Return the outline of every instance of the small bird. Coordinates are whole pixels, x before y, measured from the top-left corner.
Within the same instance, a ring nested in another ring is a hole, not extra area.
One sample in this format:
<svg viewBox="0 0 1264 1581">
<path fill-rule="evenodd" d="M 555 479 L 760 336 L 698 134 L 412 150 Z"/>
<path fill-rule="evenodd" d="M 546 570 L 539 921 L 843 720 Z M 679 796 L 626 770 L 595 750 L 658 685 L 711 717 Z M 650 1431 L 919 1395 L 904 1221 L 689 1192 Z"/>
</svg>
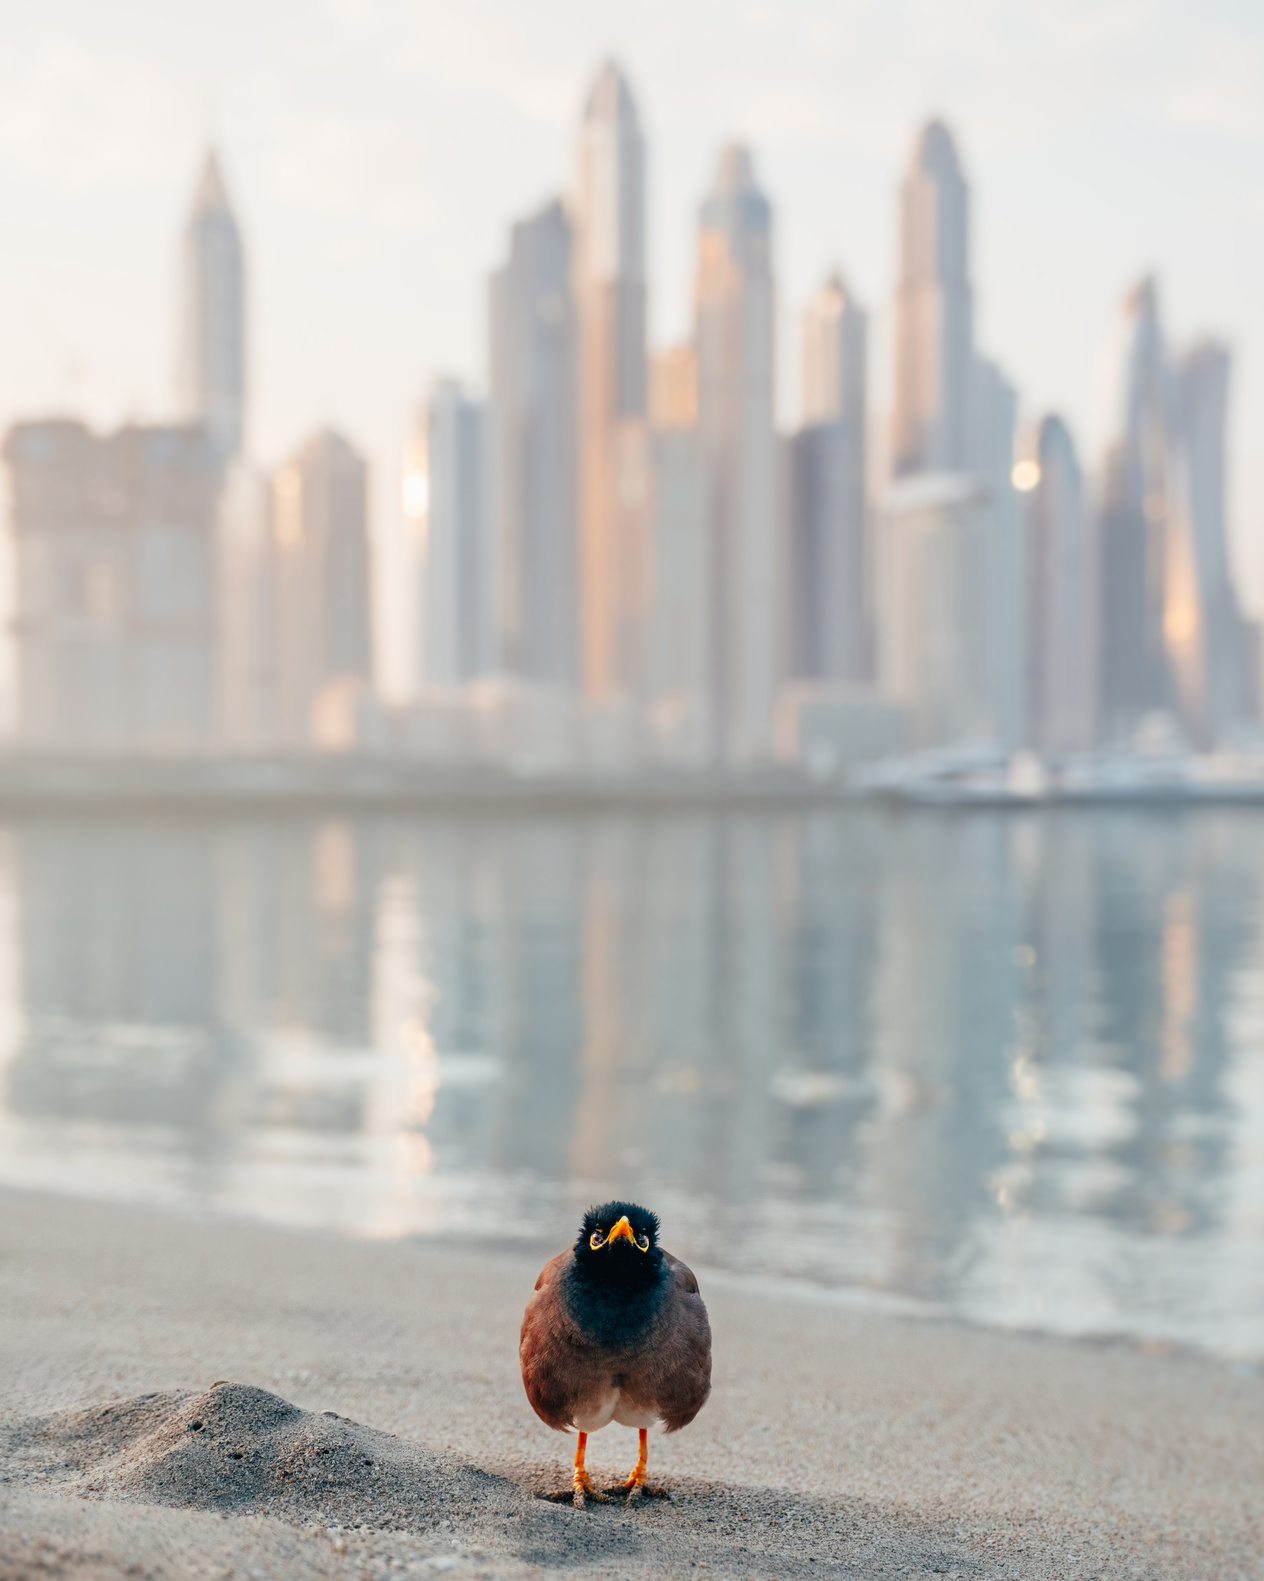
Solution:
<svg viewBox="0 0 1264 1581">
<path fill-rule="evenodd" d="M 583 1508 L 586 1495 L 605 1501 L 585 1470 L 586 1436 L 613 1421 L 640 1429 L 637 1465 L 622 1487 L 632 1499 L 662 1492 L 646 1485 L 649 1428 L 660 1423 L 668 1433 L 690 1424 L 708 1398 L 711 1385 L 711 1334 L 707 1312 L 691 1269 L 658 1245 L 659 1221 L 653 1213 L 634 1204 L 616 1201 L 588 1210 L 573 1248 L 554 1256 L 541 1272 L 524 1312 L 519 1351 L 524 1388 L 534 1411 L 551 1428 L 578 1431 L 572 1487 L 574 1507 Z"/>
</svg>

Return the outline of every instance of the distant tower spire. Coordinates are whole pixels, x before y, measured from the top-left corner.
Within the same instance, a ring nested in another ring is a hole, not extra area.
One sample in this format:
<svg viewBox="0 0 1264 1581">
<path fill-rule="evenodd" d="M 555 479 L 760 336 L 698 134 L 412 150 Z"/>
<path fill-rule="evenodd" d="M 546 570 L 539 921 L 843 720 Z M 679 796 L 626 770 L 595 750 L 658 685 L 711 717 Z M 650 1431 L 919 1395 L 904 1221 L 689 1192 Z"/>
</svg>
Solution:
<svg viewBox="0 0 1264 1581">
<path fill-rule="evenodd" d="M 180 416 L 186 421 L 203 424 L 226 459 L 237 455 L 243 446 L 245 406 L 245 282 L 241 238 L 214 149 L 208 149 L 183 237 L 181 324 L 178 376 Z"/>
<path fill-rule="evenodd" d="M 934 119 L 925 126 L 916 142 L 901 193 L 900 275 L 896 301 L 896 349 L 893 457 L 896 474 L 960 469 L 968 463 L 968 395 L 973 351 L 972 298 L 969 271 L 969 195 L 951 133 L 943 123 Z"/>
</svg>

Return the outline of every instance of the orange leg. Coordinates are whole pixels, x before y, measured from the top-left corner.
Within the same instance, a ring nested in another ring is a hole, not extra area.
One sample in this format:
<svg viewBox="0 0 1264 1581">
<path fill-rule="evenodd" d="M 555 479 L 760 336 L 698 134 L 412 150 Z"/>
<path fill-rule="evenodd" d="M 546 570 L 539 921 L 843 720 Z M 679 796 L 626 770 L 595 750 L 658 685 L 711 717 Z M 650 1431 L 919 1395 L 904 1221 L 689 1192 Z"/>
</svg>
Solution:
<svg viewBox="0 0 1264 1581">
<path fill-rule="evenodd" d="M 580 1431 L 578 1435 L 574 1461 L 573 1484 L 573 1502 L 575 1507 L 583 1509 L 586 1494 L 599 1501 L 605 1501 L 606 1496 L 594 1487 L 585 1469 L 585 1460 L 587 1433 Z"/>
<path fill-rule="evenodd" d="M 646 1480 L 648 1453 L 648 1431 L 641 1428 L 639 1436 L 639 1452 L 636 1466 L 625 1483 L 609 1490 L 611 1492 L 626 1491 L 629 1503 L 639 1501 L 642 1497 L 669 1498 L 667 1489 L 651 1487 Z"/>
<path fill-rule="evenodd" d="M 643 1488 L 645 1483 L 648 1454 L 648 1431 L 642 1427 L 639 1431 L 639 1450 L 637 1463 L 633 1471 L 622 1487 L 630 1492 Z"/>
</svg>

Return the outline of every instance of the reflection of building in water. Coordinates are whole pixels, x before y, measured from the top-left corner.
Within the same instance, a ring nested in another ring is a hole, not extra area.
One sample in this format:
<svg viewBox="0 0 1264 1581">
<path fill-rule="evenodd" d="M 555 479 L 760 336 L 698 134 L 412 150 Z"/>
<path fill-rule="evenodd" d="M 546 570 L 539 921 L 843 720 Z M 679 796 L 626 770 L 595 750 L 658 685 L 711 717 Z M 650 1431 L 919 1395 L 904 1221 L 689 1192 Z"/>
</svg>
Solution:
<svg viewBox="0 0 1264 1581">
<path fill-rule="evenodd" d="M 876 876 L 878 917 L 874 972 L 870 987 L 873 1021 L 870 1075 L 877 1101 L 865 1130 L 858 1196 L 888 1226 L 881 1281 L 903 1288 L 940 1289 L 952 1262 L 962 1255 L 972 1221 L 986 1206 L 988 1177 L 1004 1158 L 999 1114 L 1007 1096 L 1007 1055 L 1014 1038 L 1013 951 L 1020 937 L 1008 868 L 1005 824 L 991 819 L 955 825 L 933 818 L 900 825 Z"/>
<path fill-rule="evenodd" d="M 369 996 L 373 943 L 373 851 L 365 832 L 344 824 L 223 827 L 144 825 L 36 825 L 23 829 L 16 843 L 23 1045 L 9 1076 L 10 1104 L 28 1113 L 122 1125 L 161 1124 L 200 1138 L 262 1123 L 314 1130 L 354 1131 L 360 1127 L 365 1083 L 344 1080 L 336 1092 L 301 1077 L 273 1091 L 263 1051 L 273 1035 L 299 1035 L 311 1044 L 364 1052 L 370 1041 Z"/>
<path fill-rule="evenodd" d="M 303 821 L 245 826 L 221 841 L 217 870 L 222 1012 L 233 1024 L 250 1030 L 295 1029 L 336 1047 L 362 1051 L 370 1047 L 376 857 L 372 826 L 336 820 L 316 825 Z"/>
<path fill-rule="evenodd" d="M 12 525 L 16 550 L 16 639 L 19 737 L 28 745 L 65 749 L 206 748 L 214 726 L 215 526 L 221 475 L 217 452 L 205 434 L 196 428 L 128 426 L 110 435 L 97 435 L 75 420 L 22 423 L 11 430 L 4 450 L 12 481 Z"/>
<path fill-rule="evenodd" d="M 978 1317 L 1059 1326 L 1138 1327 L 1156 1311 L 1183 1333 L 1208 1322 L 1208 1298 L 1188 1278 L 1195 1257 L 1224 1272 L 1226 1249 L 1254 1246 L 1249 1194 L 1260 971 L 1259 895 L 1264 839 L 1249 814 L 943 816 L 851 810 L 844 814 L 670 814 L 314 822 L 28 824 L 14 831 L 16 1006 L 0 1007 L 0 1025 L 19 1025 L 0 1106 L 0 1176 L 21 1179 L 19 1158 L 70 1159 L 86 1180 L 88 1147 L 111 1180 L 173 1180 L 188 1198 L 384 1234 L 424 1228 L 562 1234 L 592 1194 L 644 1196 L 665 1215 L 680 1251 L 735 1265 L 948 1298 Z"/>
<path fill-rule="evenodd" d="M 1169 1233 L 1205 1224 L 1214 1209 L 1196 1172 L 1171 1171 L 1172 1160 L 1193 1148 L 1208 1165 L 1220 1148 L 1218 1116 L 1225 1114 L 1224 1084 L 1230 1056 L 1228 1014 L 1242 968 L 1255 946 L 1255 863 L 1246 859 L 1256 843 L 1248 822 L 1232 815 L 1224 819 L 1116 823 L 1104 820 L 1094 831 L 1092 862 L 1098 875 L 1097 966 L 1101 988 L 1101 1037 L 1115 1068 L 1128 1073 L 1135 1087 L 1133 1130 L 1114 1156 L 1128 1168 L 1111 1208 L 1133 1221 Z"/>
<path fill-rule="evenodd" d="M 160 1125 L 205 1139 L 218 1095 L 239 1057 L 216 1012 L 213 846 L 193 830 L 150 823 L 143 826 L 31 824 L 15 838 L 21 1043 L 8 1075 L 8 1106 L 24 1116 L 123 1126 Z"/>
</svg>

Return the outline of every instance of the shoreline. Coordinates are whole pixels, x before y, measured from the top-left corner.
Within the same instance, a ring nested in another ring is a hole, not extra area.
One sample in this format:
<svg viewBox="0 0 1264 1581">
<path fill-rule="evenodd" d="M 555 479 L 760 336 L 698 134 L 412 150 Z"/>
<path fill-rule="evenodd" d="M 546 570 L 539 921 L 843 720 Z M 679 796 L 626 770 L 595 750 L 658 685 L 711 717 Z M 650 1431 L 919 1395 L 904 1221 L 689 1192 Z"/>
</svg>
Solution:
<svg viewBox="0 0 1264 1581">
<path fill-rule="evenodd" d="M 1204 1358 L 1009 1334 L 731 1286 L 701 1275 L 717 1339 L 714 1398 L 687 1432 L 653 1442 L 650 1467 L 678 1496 L 658 1509 L 560 1512 L 571 1549 L 553 1561 L 501 1540 L 468 1553 L 481 1528 L 444 1534 L 409 1532 L 360 1534 L 339 1555 L 326 1527 L 284 1568 L 285 1575 L 367 1574 L 376 1564 L 449 1568 L 495 1577 L 578 1568 L 591 1575 L 689 1575 L 701 1565 L 728 1574 L 872 1575 L 936 1569 L 986 1577 L 1254 1577 L 1264 1539 L 1256 1507 L 1264 1460 L 1264 1379 L 1236 1377 Z M 0 1422 L 10 1434 L 29 1419 L 163 1390 L 195 1392 L 225 1378 L 451 1455 L 530 1492 L 567 1478 L 569 1442 L 535 1420 L 522 1394 L 516 1359 L 517 1323 L 541 1259 L 535 1251 L 426 1242 L 375 1242 L 21 1192 L 0 1189 L 0 1374 L 7 1380 Z M 11 1556 L 37 1549 L 147 1552 L 206 1540 L 219 1515 L 56 1495 L 0 1466 L 0 1577 L 36 1573 Z M 634 1437 L 614 1430 L 594 1437 L 590 1458 L 602 1474 L 623 1474 Z M 267 1543 L 298 1543 L 298 1526 L 267 1520 L 250 1537 L 268 1574 Z M 792 1500 L 814 1534 L 795 1545 L 784 1530 Z M 762 1544 L 736 1544 L 725 1522 L 754 1523 Z M 64 1558 L 61 1573 L 86 1579 L 99 1573 Z M 231 1523 L 222 1539 L 235 1553 L 247 1537 Z M 154 1562 L 153 1575 L 202 1573 Z M 612 1538 L 629 1521 L 626 1552 Z"/>
<path fill-rule="evenodd" d="M 860 1285 L 831 1283 L 802 1276 L 733 1268 L 685 1254 L 698 1277 L 736 1299 L 755 1298 L 771 1302 L 796 1302 L 820 1309 L 941 1325 L 977 1335 L 994 1335 L 1108 1351 L 1194 1360 L 1243 1379 L 1264 1378 L 1264 1340 L 1260 1355 L 1231 1352 L 1166 1334 L 1145 1334 L 1122 1328 L 1059 1329 L 1030 1323 L 1006 1324 L 973 1315 L 948 1301 Z M 474 1235 L 465 1240 L 454 1230 L 429 1232 L 408 1230 L 381 1235 L 319 1223 L 262 1215 L 192 1198 L 158 1200 L 130 1195 L 87 1195 L 73 1189 L 62 1191 L 38 1181 L 0 1177 L 0 1203 L 9 1194 L 24 1198 L 40 1198 L 110 1211 L 150 1213 L 193 1226 L 253 1226 L 283 1234 L 325 1237 L 336 1243 L 409 1247 L 440 1252 L 462 1249 L 494 1259 L 503 1256 L 538 1260 L 541 1266 L 559 1248 L 540 1235 L 517 1238 Z"/>
<path fill-rule="evenodd" d="M 868 810 L 894 816 L 922 813 L 943 816 L 1117 811 L 1126 814 L 1264 809 L 1264 772 L 1205 774 L 1160 772 L 1025 789 L 1003 780 L 881 774 L 874 764 L 868 778 L 853 779 L 842 769 L 817 777 L 794 765 L 772 765 L 735 772 L 709 768 L 579 770 L 475 763 L 443 764 L 388 753 L 188 754 L 169 752 L 55 754 L 12 748 L 0 751 L 0 812 L 13 817 L 82 815 L 295 816 L 340 813 L 349 815 L 596 816 L 609 813 L 714 815 Z"/>
</svg>

